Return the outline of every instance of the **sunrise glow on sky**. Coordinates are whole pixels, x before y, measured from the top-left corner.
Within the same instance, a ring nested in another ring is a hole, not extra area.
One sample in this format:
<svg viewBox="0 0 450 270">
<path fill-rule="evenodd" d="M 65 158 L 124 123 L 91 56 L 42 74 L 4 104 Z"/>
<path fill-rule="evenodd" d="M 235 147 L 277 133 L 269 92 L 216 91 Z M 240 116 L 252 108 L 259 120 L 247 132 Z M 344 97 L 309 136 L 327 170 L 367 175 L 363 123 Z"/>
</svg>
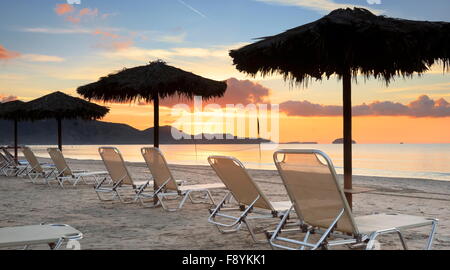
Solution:
<svg viewBox="0 0 450 270">
<path fill-rule="evenodd" d="M 342 136 L 341 110 L 342 90 L 341 82 L 334 77 L 327 81 L 313 82 L 306 88 L 291 88 L 280 76 L 252 78 L 236 71 L 228 54 L 230 49 L 235 49 L 252 42 L 255 38 L 273 35 L 294 27 L 317 20 L 336 8 L 357 6 L 364 7 L 378 14 L 415 20 L 450 21 L 450 7 L 447 0 L 434 0 L 432 6 L 428 1 L 418 0 L 378 1 L 356 0 L 183 0 L 132 0 L 81 0 L 79 4 L 62 0 L 19 0 L 11 1 L 1 0 L 0 5 L 0 101 L 19 99 L 27 101 L 55 91 L 76 95 L 76 87 L 95 81 L 100 77 L 127 67 L 144 65 L 153 60 L 162 59 L 174 66 L 217 80 L 227 80 L 229 87 L 224 98 L 210 101 L 221 105 L 243 103 L 280 104 L 280 138 L 282 142 L 299 141 L 312 141 L 328 143 Z M 436 65 L 426 74 L 405 79 L 398 78 L 388 86 L 375 79 L 358 78 L 358 83 L 353 85 L 354 121 L 354 139 L 361 143 L 450 143 L 450 73 L 443 73 L 443 66 Z M 130 104 L 107 104 L 112 110 L 102 121 L 125 123 L 142 130 L 153 126 L 152 104 Z M 170 108 L 179 102 L 178 98 L 162 101 L 161 124 L 170 125 L 174 120 Z"/>
</svg>

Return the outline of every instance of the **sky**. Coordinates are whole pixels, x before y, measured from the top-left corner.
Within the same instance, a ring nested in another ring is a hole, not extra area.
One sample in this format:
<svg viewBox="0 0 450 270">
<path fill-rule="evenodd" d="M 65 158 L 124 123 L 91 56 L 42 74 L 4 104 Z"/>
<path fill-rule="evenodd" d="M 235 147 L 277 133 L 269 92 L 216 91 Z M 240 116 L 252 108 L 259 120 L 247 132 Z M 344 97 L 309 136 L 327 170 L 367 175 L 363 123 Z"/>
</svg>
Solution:
<svg viewBox="0 0 450 270">
<path fill-rule="evenodd" d="M 377 14 L 416 20 L 450 21 L 450 5 L 447 0 L 424 1 L 420 0 L 235 0 L 132 0 L 0 0 L 0 102 L 18 99 L 27 101 L 55 91 L 61 91 L 76 96 L 76 87 L 98 80 L 102 76 L 130 67 L 144 65 L 157 59 L 163 59 L 169 64 L 206 77 L 218 80 L 227 80 L 229 87 L 224 99 L 210 101 L 220 105 L 257 103 L 280 104 L 280 138 L 281 142 L 300 141 L 312 141 L 328 143 L 342 136 L 342 120 L 341 116 L 342 85 L 335 77 L 319 82 L 313 82 L 306 88 L 292 88 L 279 76 L 253 78 L 238 72 L 232 64 L 228 51 L 250 43 L 256 38 L 276 34 L 286 30 L 318 19 L 337 8 L 358 6 L 366 8 Z M 450 73 L 444 73 L 442 66 L 435 66 L 426 74 L 409 79 L 398 78 L 388 86 L 376 79 L 360 80 L 353 86 L 354 120 L 354 139 L 360 143 L 450 143 L 450 86 Z M 125 123 L 139 129 L 146 129 L 153 125 L 152 105 L 137 102 L 132 104 L 106 104 L 112 110 L 102 121 Z M 177 119 L 172 113 L 171 107 L 181 102 L 177 99 L 162 101 L 161 118 L 162 124 L 173 125 Z M 221 115 L 224 110 L 217 110 L 212 115 Z M 212 131 L 209 125 L 205 125 L 205 132 Z"/>
</svg>

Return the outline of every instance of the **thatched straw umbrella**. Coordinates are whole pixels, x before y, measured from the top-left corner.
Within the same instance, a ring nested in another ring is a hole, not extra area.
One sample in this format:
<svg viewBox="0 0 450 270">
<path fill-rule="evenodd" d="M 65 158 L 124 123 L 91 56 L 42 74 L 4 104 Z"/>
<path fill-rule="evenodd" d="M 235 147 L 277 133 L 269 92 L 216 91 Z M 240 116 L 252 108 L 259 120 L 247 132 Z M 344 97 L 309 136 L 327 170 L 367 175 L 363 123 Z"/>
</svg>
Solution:
<svg viewBox="0 0 450 270">
<path fill-rule="evenodd" d="M 435 62 L 441 62 L 447 72 L 450 61 L 450 22 L 431 22 L 396 19 L 375 15 L 367 10 L 359 8 L 352 9 L 339 9 L 316 21 L 287 31 L 278 35 L 263 38 L 259 41 L 237 50 L 232 50 L 230 54 L 238 70 L 253 75 L 260 73 L 264 76 L 270 75 L 275 73 L 283 75 L 285 80 L 294 84 L 306 86 L 313 79 L 318 80 L 327 79 L 334 75 L 343 80 L 344 147 L 344 169 L 345 189 L 352 190 L 352 129 L 351 80 L 360 74 L 367 78 L 371 76 L 384 80 L 387 85 L 395 76 L 410 77 L 416 72 L 420 74 L 427 71 Z M 347 192 L 347 197 L 351 205 L 351 192 Z"/>
<path fill-rule="evenodd" d="M 13 101 L 4 103 L 0 103 L 0 119 L 8 120 L 12 120 L 13 122 L 14 138 L 14 157 L 16 162 L 18 162 L 18 124 L 19 120 L 24 116 L 25 105 L 24 107 L 25 102 L 18 100 Z"/>
<path fill-rule="evenodd" d="M 222 97 L 227 87 L 225 82 L 216 81 L 199 76 L 168 65 L 164 62 L 159 60 L 152 62 L 148 65 L 125 69 L 117 73 L 103 77 L 97 82 L 82 86 L 77 89 L 77 92 L 85 98 L 90 99 L 107 102 L 131 102 L 142 101 L 149 102 L 153 101 L 154 109 L 154 143 L 155 147 L 159 147 L 159 100 L 166 97 L 173 96 L 185 97 L 189 99 L 195 96 L 201 96 L 205 98 L 218 97 Z"/>
<path fill-rule="evenodd" d="M 33 121 L 47 119 L 56 119 L 58 124 L 58 146 L 61 151 L 62 149 L 62 119 L 72 119 L 95 120 L 99 119 L 105 116 L 109 111 L 108 107 L 101 106 L 82 99 L 70 96 L 61 92 L 54 92 L 54 93 L 47 95 L 29 102 L 26 105 L 26 110 L 25 119 Z"/>
</svg>

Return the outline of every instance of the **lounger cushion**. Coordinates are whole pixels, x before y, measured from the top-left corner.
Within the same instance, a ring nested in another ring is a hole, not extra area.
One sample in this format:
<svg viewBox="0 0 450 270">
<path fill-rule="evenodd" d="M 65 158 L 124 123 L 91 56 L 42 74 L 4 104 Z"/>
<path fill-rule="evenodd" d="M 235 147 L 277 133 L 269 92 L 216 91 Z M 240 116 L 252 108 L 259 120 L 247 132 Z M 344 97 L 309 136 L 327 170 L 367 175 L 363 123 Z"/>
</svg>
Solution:
<svg viewBox="0 0 450 270">
<path fill-rule="evenodd" d="M 14 247 L 37 244 L 44 244 L 53 243 L 57 241 L 61 238 L 65 238 L 81 234 L 79 231 L 69 226 L 62 226 L 40 225 L 33 226 L 13 227 L 4 228 L 0 228 L 0 248 L 9 247 Z"/>
<path fill-rule="evenodd" d="M 357 225 L 359 232 L 365 234 L 369 234 L 376 231 L 389 229 L 396 228 L 401 229 L 405 229 L 423 226 L 430 225 L 432 224 L 432 219 L 424 217 L 406 215 L 398 214 L 375 214 L 371 215 L 355 217 L 355 221 Z"/>
</svg>

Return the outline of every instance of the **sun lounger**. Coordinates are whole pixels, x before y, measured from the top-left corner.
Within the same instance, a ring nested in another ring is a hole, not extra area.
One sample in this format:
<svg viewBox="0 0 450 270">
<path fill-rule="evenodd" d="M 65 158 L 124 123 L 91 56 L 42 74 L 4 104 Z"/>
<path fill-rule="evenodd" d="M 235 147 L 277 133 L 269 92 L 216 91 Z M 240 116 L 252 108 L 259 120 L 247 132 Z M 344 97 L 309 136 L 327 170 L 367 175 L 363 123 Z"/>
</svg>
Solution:
<svg viewBox="0 0 450 270">
<path fill-rule="evenodd" d="M 113 147 L 99 147 L 99 153 L 109 174 L 110 179 L 112 180 L 112 185 L 106 186 L 107 176 L 94 188 L 99 198 L 102 201 L 109 201 L 113 200 L 117 197 L 122 203 L 127 203 L 121 194 L 120 190 L 127 187 L 131 187 L 135 194 L 131 202 L 137 201 L 149 186 L 153 185 L 151 179 L 147 180 L 137 181 L 130 174 L 123 158 L 119 150 Z M 106 193 L 114 194 L 113 195 L 112 199 L 106 199 L 100 195 Z"/>
<path fill-rule="evenodd" d="M 295 240 L 280 234 L 289 232 L 282 229 L 287 219 L 282 219 L 275 231 L 267 233 L 270 243 L 274 247 L 286 249 L 323 249 L 340 245 L 361 245 L 367 249 L 373 249 L 377 236 L 385 234 L 398 234 L 404 250 L 408 247 L 402 234 L 402 230 L 427 226 L 432 226 L 425 249 L 431 249 L 438 223 L 438 219 L 399 214 L 378 214 L 354 217 L 349 206 L 337 177 L 333 164 L 329 157 L 321 151 L 315 150 L 282 150 L 274 153 L 274 160 L 297 215 L 302 221 L 298 232 L 304 236 L 304 240 Z M 316 241 L 311 241 L 311 233 L 317 233 L 321 237 Z"/>
<path fill-rule="evenodd" d="M 2 173 L 6 176 L 16 176 L 20 175 L 24 171 L 27 166 L 28 165 L 23 163 L 25 162 L 16 162 L 14 157 L 9 152 L 6 147 L 2 147 L 1 149 L 4 153 L 0 153 L 0 159 L 2 159 L 4 164 L 2 168 Z"/>
<path fill-rule="evenodd" d="M 25 160 L 19 160 L 16 162 L 15 162 L 15 158 L 9 151 L 7 147 L 2 147 L 2 149 L 4 153 L 6 158 L 12 162 L 13 162 L 17 164 L 15 165 L 23 166 L 28 164 L 29 163 Z M 20 146 L 19 149 L 21 148 Z"/>
<path fill-rule="evenodd" d="M 0 152 L 1 170 L 0 173 L 5 176 L 16 176 L 27 166 L 21 166 L 17 165 L 15 161 L 8 158 L 4 154 Z"/>
<path fill-rule="evenodd" d="M 54 174 L 56 169 L 55 166 L 44 164 L 39 163 L 39 162 L 33 152 L 29 147 L 24 146 L 23 148 L 22 146 L 22 151 L 28 163 L 28 165 L 26 169 L 25 168 L 25 173 L 34 184 L 38 178 L 43 178 L 46 184 L 49 184 L 48 179 L 50 177 Z"/>
<path fill-rule="evenodd" d="M 210 192 L 211 189 L 225 189 L 224 185 L 220 183 L 213 184 L 193 185 L 185 185 L 179 186 L 174 178 L 162 153 L 158 148 L 142 148 L 141 152 L 146 163 L 153 177 L 153 179 L 156 185 L 156 189 L 153 194 L 147 195 L 147 197 L 153 197 L 157 196 L 159 202 L 165 210 L 171 212 L 180 210 L 184 205 L 188 198 L 193 203 L 206 203 L 206 201 L 197 201 L 192 198 L 192 193 L 204 193 L 206 199 L 207 197 L 214 206 L 215 202 Z M 169 208 L 164 201 L 170 198 L 178 198 L 181 200 L 177 208 Z"/>
<path fill-rule="evenodd" d="M 43 244 L 48 244 L 51 249 L 59 249 L 65 240 L 69 241 L 80 240 L 83 238 L 83 234 L 77 230 L 67 225 L 36 225 L 34 226 L 10 227 L 4 228 L 0 228 L 0 248 L 22 247 L 26 250 L 29 246 Z"/>
<path fill-rule="evenodd" d="M 251 177 L 242 163 L 238 160 L 232 157 L 212 156 L 207 159 L 211 166 L 225 185 L 229 191 L 228 193 L 218 205 L 215 209 L 210 209 L 211 214 L 208 221 L 217 226 L 220 232 L 225 233 L 236 232 L 240 230 L 242 223 L 246 225 L 254 241 L 267 243 L 267 240 L 262 241 L 257 239 L 254 229 L 249 222 L 251 220 L 280 218 L 289 211 L 292 205 L 290 201 L 284 201 L 274 202 L 269 200 Z M 239 207 L 230 208 L 227 203 L 233 197 Z M 240 211 L 241 213 L 238 217 L 223 213 L 226 211 Z M 218 218 L 225 220 L 231 221 L 226 223 L 218 221 Z"/>
<path fill-rule="evenodd" d="M 60 186 L 64 189 L 64 182 L 68 182 L 75 186 L 77 185 L 80 180 L 87 184 L 85 178 L 90 177 L 94 179 L 96 186 L 98 183 L 98 178 L 109 173 L 105 171 L 92 172 L 82 171 L 77 171 L 71 170 L 66 161 L 61 151 L 57 148 L 48 148 L 48 152 L 57 170 L 57 173 L 55 178 Z M 47 179 L 50 180 L 51 178 Z"/>
</svg>

